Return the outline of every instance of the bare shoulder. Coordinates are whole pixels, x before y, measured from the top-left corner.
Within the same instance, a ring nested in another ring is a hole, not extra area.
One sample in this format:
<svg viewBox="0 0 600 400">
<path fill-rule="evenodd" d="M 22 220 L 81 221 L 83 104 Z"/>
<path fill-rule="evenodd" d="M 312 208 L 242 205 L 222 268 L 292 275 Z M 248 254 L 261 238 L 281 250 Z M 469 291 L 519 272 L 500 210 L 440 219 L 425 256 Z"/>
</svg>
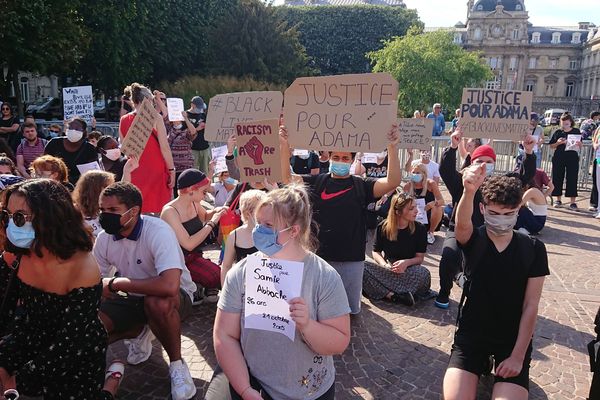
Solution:
<svg viewBox="0 0 600 400">
<path fill-rule="evenodd" d="M 78 252 L 68 260 L 68 266 L 70 270 L 70 289 L 93 286 L 100 282 L 101 277 L 99 267 L 94 257 L 91 252 Z"/>
</svg>

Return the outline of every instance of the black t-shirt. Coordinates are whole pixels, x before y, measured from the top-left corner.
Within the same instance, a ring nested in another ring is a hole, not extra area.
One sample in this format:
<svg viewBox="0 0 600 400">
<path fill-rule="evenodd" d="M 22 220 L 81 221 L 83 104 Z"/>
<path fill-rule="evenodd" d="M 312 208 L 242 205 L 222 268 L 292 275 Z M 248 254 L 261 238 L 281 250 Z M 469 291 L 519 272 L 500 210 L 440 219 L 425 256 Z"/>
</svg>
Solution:
<svg viewBox="0 0 600 400">
<path fill-rule="evenodd" d="M 19 124 L 19 120 L 18 117 L 12 117 L 8 119 L 6 119 L 0 118 L 0 127 L 5 128 L 9 128 L 13 126 L 15 124 Z"/>
<path fill-rule="evenodd" d="M 410 259 L 415 257 L 417 253 L 425 253 L 427 246 L 427 228 L 419 222 L 415 222 L 415 231 L 411 235 L 409 227 L 398 230 L 398 235 L 396 241 L 390 241 L 383 232 L 383 221 L 377 227 L 373 251 L 378 252 L 383 252 L 386 260 L 391 263 L 400 260 Z"/>
<path fill-rule="evenodd" d="M 513 346 L 517 338 L 528 279 L 549 275 L 547 252 L 544 244 L 540 240 L 535 241 L 533 262 L 528 266 L 524 264 L 518 248 L 522 244 L 514 233 L 511 242 L 503 252 L 499 253 L 493 243 L 482 228 L 484 237 L 478 239 L 480 230 L 476 229 L 467 244 L 459 245 L 463 251 L 467 262 L 473 256 L 476 240 L 485 240 L 487 245 L 478 265 L 472 267 L 472 279 L 468 296 L 464 305 L 457 334 L 467 337 L 475 341 Z"/>
<path fill-rule="evenodd" d="M 364 163 L 362 164 L 366 171 L 366 176 L 372 178 L 380 178 L 387 177 L 388 156 L 386 156 L 384 160 L 380 164 L 374 163 Z"/>
<path fill-rule="evenodd" d="M 328 161 L 323 162 L 319 161 L 320 174 L 329 173 L 330 163 L 329 159 Z"/>
<path fill-rule="evenodd" d="M 366 208 L 368 204 L 374 201 L 373 188 L 377 179 L 352 177 L 341 179 L 327 178 L 321 193 L 316 193 L 316 186 L 319 175 L 302 175 L 304 182 L 309 185 L 313 207 L 313 217 L 319 228 L 318 233 L 319 248 L 317 255 L 328 261 L 364 261 L 366 245 Z M 354 185 L 354 179 L 359 179 L 364 188 L 364 199 L 361 200 Z"/>
<path fill-rule="evenodd" d="M 209 143 L 205 139 L 205 130 L 203 129 L 198 131 L 195 139 L 193 140 L 191 150 L 205 150 L 209 148 Z M 206 121 L 206 114 L 202 113 L 196 114 L 186 110 L 188 118 L 196 129 L 200 123 Z"/>
<path fill-rule="evenodd" d="M 561 138 L 567 139 L 567 136 L 571 134 L 575 135 L 582 134 L 578 128 L 574 128 L 567 133 L 561 129 L 556 130 L 552 135 L 549 144 L 553 144 L 557 142 Z M 578 153 L 575 151 L 566 151 L 566 144 L 563 144 L 556 147 L 554 151 L 553 158 L 559 158 L 565 156 L 578 157 Z"/>
<path fill-rule="evenodd" d="M 290 164 L 294 173 L 298 175 L 309 175 L 312 169 L 320 168 L 319 156 L 315 152 L 310 152 L 308 158 L 304 159 L 299 156 L 292 156 L 290 159 Z"/>
<path fill-rule="evenodd" d="M 96 148 L 85 140 L 78 150 L 74 152 L 67 151 L 64 146 L 64 142 L 69 139 L 62 137 L 57 137 L 49 141 L 45 148 L 44 154 L 51 155 L 62 159 L 65 163 L 69 171 L 69 181 L 75 185 L 80 176 L 80 172 L 76 165 L 86 164 L 91 162 L 98 161 L 98 154 Z"/>
</svg>

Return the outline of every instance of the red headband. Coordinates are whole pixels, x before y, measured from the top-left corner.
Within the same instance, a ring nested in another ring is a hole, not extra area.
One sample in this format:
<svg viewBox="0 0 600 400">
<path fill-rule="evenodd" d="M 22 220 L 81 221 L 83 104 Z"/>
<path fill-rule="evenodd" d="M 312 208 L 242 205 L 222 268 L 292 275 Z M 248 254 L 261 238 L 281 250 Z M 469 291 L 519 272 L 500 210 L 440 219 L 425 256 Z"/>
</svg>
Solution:
<svg viewBox="0 0 600 400">
<path fill-rule="evenodd" d="M 205 177 L 202 181 L 191 186 L 189 186 L 185 188 L 179 189 L 179 192 L 184 193 L 188 193 L 206 185 L 207 185 L 211 182 L 208 180 L 209 179 Z"/>
</svg>

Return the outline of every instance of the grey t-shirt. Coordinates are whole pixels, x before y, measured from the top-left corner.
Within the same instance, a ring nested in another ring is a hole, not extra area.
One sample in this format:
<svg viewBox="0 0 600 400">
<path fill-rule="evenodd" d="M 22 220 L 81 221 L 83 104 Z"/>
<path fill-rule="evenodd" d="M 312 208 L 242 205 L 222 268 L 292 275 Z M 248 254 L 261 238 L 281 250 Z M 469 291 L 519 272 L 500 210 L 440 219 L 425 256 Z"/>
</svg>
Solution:
<svg viewBox="0 0 600 400">
<path fill-rule="evenodd" d="M 322 356 L 310 349 L 298 332 L 293 343 L 289 338 L 279 333 L 244 328 L 244 304 L 246 259 L 237 264 L 228 272 L 218 305 L 220 310 L 231 313 L 240 313 L 241 323 L 241 334 L 240 341 L 242 350 L 251 375 L 256 378 L 271 397 L 282 400 L 315 399 L 322 395 L 333 385 L 335 378 L 335 370 L 332 356 Z M 347 298 L 340 275 L 322 259 L 311 252 L 305 257 L 301 293 L 301 297 L 307 302 L 311 319 L 319 321 L 340 317 L 350 312 Z"/>
</svg>

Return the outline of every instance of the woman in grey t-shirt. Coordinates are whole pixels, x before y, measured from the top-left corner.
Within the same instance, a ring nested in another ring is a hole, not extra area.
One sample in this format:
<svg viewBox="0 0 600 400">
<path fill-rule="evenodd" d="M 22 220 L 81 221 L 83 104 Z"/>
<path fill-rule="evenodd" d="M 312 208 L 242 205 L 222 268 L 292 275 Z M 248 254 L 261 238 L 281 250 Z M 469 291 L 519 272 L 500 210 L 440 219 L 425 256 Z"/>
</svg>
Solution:
<svg viewBox="0 0 600 400">
<path fill-rule="evenodd" d="M 243 260 L 234 266 L 227 275 L 218 307 L 214 330 L 214 344 L 217 358 L 233 389 L 231 393 L 233 399 L 304 399 L 309 400 L 334 398 L 335 371 L 332 356 L 343 352 L 349 344 L 350 332 L 349 306 L 341 278 L 331 266 L 314 254 L 310 226 L 312 213 L 307 192 L 302 186 L 293 186 L 272 191 L 258 207 L 255 215 L 257 224 L 253 232 L 254 244 L 264 257 L 304 263 L 301 291 L 301 296 L 290 300 L 290 317 L 296 324 L 296 334 L 293 342 L 283 334 L 262 330 L 245 328 L 244 319 L 245 277 L 247 260 Z"/>
</svg>

